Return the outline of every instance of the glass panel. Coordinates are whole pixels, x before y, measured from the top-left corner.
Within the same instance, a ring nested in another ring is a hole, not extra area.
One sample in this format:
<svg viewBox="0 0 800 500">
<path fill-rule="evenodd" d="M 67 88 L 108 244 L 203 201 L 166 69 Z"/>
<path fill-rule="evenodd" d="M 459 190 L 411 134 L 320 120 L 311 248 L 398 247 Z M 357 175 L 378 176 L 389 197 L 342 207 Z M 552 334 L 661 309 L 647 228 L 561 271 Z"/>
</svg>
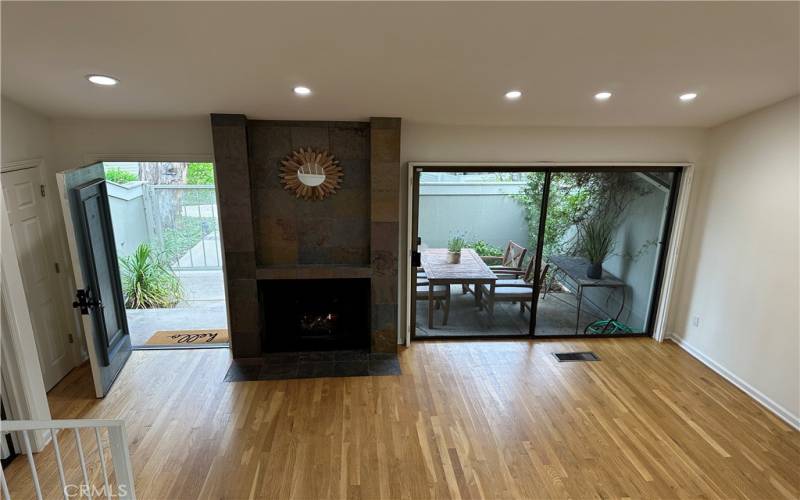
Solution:
<svg viewBox="0 0 800 500">
<path fill-rule="evenodd" d="M 660 243 L 666 221 L 674 174 L 661 172 L 555 172 L 552 176 L 544 235 L 543 264 L 549 266 L 539 302 L 535 334 L 539 336 L 589 334 L 631 334 L 646 333 L 657 272 Z"/>
<path fill-rule="evenodd" d="M 541 202 L 544 173 L 504 172 L 424 172 L 420 174 L 418 205 L 418 233 L 423 264 L 417 279 L 416 296 L 416 337 L 454 336 L 492 336 L 529 335 L 530 309 L 533 292 L 532 284 L 525 281 L 525 272 L 535 253 L 535 241 L 538 230 L 538 208 L 530 210 L 531 203 Z M 493 295 L 489 277 L 501 277 L 501 284 L 512 285 L 498 288 Z M 456 256 L 447 252 L 462 247 L 460 262 L 452 263 Z M 510 256 L 503 257 L 510 246 L 512 251 Z M 499 270 L 504 264 L 511 269 Z M 523 252 L 523 258 L 512 258 Z"/>
</svg>

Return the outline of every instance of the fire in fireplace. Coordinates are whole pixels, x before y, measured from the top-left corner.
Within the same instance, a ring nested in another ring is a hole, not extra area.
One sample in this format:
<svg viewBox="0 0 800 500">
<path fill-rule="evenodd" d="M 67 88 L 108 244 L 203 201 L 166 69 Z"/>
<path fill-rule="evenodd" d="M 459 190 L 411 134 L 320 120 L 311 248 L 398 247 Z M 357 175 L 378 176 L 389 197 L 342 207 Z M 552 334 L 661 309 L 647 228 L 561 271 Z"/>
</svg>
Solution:
<svg viewBox="0 0 800 500">
<path fill-rule="evenodd" d="M 370 311 L 370 279 L 293 279 L 289 280 L 263 280 L 259 283 L 263 313 L 262 344 L 266 352 L 335 350 L 342 349 L 363 349 L 369 347 Z"/>
</svg>

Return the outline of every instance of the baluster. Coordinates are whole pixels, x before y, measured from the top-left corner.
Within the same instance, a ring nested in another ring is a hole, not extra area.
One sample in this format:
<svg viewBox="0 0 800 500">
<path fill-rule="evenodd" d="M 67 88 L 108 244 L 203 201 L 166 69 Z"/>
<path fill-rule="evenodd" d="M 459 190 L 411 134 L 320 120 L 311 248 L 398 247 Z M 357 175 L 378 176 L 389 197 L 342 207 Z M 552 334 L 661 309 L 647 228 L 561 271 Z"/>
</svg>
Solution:
<svg viewBox="0 0 800 500">
<path fill-rule="evenodd" d="M 77 450 L 79 455 L 81 468 L 84 482 L 87 488 L 91 489 L 88 476 L 85 459 L 84 457 L 80 435 L 79 428 L 73 428 L 75 435 Z M 89 491 L 90 495 L 91 498 L 91 491 Z"/>
<path fill-rule="evenodd" d="M 3 496 L 4 500 L 11 500 L 10 493 L 7 485 L 2 467 L 0 467 L 0 487 L 2 488 Z"/>
<path fill-rule="evenodd" d="M 98 452 L 100 457 L 101 469 L 103 474 L 104 484 L 106 492 L 106 496 L 108 500 L 111 500 L 111 492 L 108 479 L 106 464 L 104 459 L 104 455 L 102 443 L 100 433 L 99 427 L 94 427 L 97 444 Z"/>
<path fill-rule="evenodd" d="M 66 490 L 66 484 L 63 466 L 57 434 L 54 429 L 50 429 L 51 434 L 55 453 L 56 460 L 62 492 L 64 499 L 68 500 L 68 496 Z"/>
<path fill-rule="evenodd" d="M 41 500 L 43 499 L 34 460 L 29 438 L 28 431 L 21 431 L 24 447 L 31 473 L 37 500 Z"/>
</svg>

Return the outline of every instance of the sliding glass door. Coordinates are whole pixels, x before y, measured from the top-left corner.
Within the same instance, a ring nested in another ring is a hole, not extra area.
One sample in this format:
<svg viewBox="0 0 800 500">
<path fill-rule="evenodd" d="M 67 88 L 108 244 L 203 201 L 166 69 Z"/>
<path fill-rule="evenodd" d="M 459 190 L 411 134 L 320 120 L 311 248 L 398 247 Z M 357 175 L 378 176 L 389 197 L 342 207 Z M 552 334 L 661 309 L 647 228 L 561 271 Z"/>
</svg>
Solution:
<svg viewBox="0 0 800 500">
<path fill-rule="evenodd" d="M 412 201 L 412 242 L 416 242 L 412 262 L 412 338 L 595 336 L 650 335 L 651 331 L 680 171 L 676 168 L 495 168 L 475 169 L 470 168 L 415 168 Z"/>
<path fill-rule="evenodd" d="M 546 221 L 543 232 L 542 259 L 543 275 L 535 325 L 535 336 L 602 335 L 634 335 L 649 334 L 654 311 L 653 306 L 660 281 L 662 259 L 669 232 L 671 208 L 678 173 L 674 171 L 603 171 L 574 170 L 552 172 L 549 188 Z"/>
</svg>

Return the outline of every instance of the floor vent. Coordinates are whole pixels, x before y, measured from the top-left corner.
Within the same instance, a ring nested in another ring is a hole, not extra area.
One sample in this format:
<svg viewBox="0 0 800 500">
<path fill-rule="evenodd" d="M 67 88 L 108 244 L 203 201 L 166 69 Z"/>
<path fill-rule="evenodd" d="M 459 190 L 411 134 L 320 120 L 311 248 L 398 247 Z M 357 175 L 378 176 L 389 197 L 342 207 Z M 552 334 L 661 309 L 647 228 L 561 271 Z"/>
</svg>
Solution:
<svg viewBox="0 0 800 500">
<path fill-rule="evenodd" d="M 591 352 L 571 352 L 567 353 L 553 353 L 559 362 L 578 361 L 600 361 L 600 359 L 595 353 Z"/>
</svg>

